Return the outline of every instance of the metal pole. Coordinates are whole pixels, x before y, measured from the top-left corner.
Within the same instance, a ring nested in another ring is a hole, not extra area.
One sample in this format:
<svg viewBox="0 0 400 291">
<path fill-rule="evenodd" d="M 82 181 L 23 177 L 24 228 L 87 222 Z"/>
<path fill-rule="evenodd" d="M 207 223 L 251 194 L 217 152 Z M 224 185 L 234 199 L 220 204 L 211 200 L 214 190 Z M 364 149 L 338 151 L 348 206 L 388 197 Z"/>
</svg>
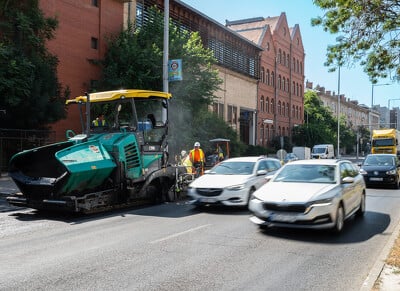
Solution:
<svg viewBox="0 0 400 291">
<path fill-rule="evenodd" d="M 337 120 L 338 118 L 337 125 L 337 158 L 340 158 L 340 65 L 339 63 L 338 72 L 338 105 Z"/>
<path fill-rule="evenodd" d="M 165 92 L 169 92 L 168 73 L 169 48 L 169 0 L 164 0 L 164 33 L 163 60 L 163 91 Z M 163 108 L 162 113 L 162 118 L 163 122 L 166 122 L 167 118 L 167 109 Z"/>
</svg>

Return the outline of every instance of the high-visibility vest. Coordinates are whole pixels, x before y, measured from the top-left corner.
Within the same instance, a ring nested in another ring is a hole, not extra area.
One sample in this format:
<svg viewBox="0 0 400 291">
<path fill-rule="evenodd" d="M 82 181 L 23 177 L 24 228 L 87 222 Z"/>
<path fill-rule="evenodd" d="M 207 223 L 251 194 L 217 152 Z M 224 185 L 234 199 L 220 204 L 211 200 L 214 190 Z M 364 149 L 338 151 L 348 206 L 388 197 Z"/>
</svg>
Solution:
<svg viewBox="0 0 400 291">
<path fill-rule="evenodd" d="M 106 120 L 104 119 L 100 121 L 99 119 L 95 119 L 95 121 L 94 119 L 92 123 L 93 125 L 94 126 L 106 126 Z"/>
<path fill-rule="evenodd" d="M 200 149 L 192 149 L 190 152 L 189 156 L 192 163 L 202 162 L 203 164 L 205 161 L 205 156 L 203 150 L 199 148 Z"/>
</svg>

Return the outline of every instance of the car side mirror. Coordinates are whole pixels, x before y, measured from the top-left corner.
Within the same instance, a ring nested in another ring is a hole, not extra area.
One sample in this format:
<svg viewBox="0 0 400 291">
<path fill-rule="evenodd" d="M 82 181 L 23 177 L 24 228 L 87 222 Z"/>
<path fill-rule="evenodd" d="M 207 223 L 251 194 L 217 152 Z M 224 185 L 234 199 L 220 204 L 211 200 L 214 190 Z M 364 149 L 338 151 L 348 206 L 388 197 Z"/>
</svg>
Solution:
<svg viewBox="0 0 400 291">
<path fill-rule="evenodd" d="M 346 176 L 348 177 L 345 177 L 341 180 L 343 184 L 349 184 L 354 183 L 354 178 L 352 177 Z"/>
<path fill-rule="evenodd" d="M 265 170 L 258 170 L 256 174 L 257 176 L 266 175 L 267 173 L 267 171 Z"/>
</svg>

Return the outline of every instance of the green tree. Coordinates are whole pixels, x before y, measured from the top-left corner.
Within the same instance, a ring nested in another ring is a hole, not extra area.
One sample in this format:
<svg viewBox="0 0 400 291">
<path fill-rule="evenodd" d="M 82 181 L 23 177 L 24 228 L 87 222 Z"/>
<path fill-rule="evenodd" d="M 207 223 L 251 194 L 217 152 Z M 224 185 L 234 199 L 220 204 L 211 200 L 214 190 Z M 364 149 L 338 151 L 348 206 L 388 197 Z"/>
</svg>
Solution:
<svg viewBox="0 0 400 291">
<path fill-rule="evenodd" d="M 305 124 L 298 126 L 293 129 L 293 136 L 292 140 L 295 145 L 312 147 L 315 144 L 321 144 L 325 143 L 330 144 L 336 144 L 335 140 L 337 128 L 337 124 L 330 110 L 324 106 L 322 101 L 315 91 L 307 91 L 304 95 L 304 114 Z"/>
<path fill-rule="evenodd" d="M 0 109 L 5 109 L 8 113 L 2 116 L 2 127 L 7 128 L 42 129 L 48 124 L 65 117 L 65 100 L 68 96 L 68 89 L 63 92 L 57 77 L 58 58 L 48 52 L 45 45 L 46 41 L 52 39 L 58 23 L 55 18 L 45 18 L 38 6 L 38 0 L 9 1 L 0 0 L 0 96 Z"/>
<path fill-rule="evenodd" d="M 327 61 L 326 65 L 330 67 L 335 67 L 342 57 L 344 62 L 351 64 L 358 62 L 364 67 L 364 71 L 368 74 L 372 82 L 376 83 L 379 78 L 385 78 L 389 76 L 398 81 L 400 80 L 400 40 L 398 31 L 400 23 L 400 2 L 397 0 L 373 0 L 361 1 L 351 0 L 347 1 L 337 0 L 314 0 L 314 3 L 325 11 L 324 15 L 311 19 L 312 25 L 318 25 L 322 26 L 324 30 L 333 34 L 340 34 L 337 44 L 328 47 Z"/>
<path fill-rule="evenodd" d="M 234 142 L 237 138 L 232 136 L 233 131 L 215 115 L 207 113 L 208 106 L 212 104 L 215 98 L 214 92 L 218 90 L 222 81 L 218 76 L 218 71 L 212 67 L 215 61 L 211 51 L 203 47 L 199 34 L 187 31 L 184 27 L 170 21 L 169 28 L 169 59 L 182 59 L 183 74 L 183 81 L 169 82 L 169 89 L 173 96 L 169 104 L 169 117 L 170 127 L 169 136 L 170 152 L 177 153 L 182 147 L 191 148 L 196 140 L 200 141 L 205 146 L 209 139 L 219 137 L 230 138 Z M 93 61 L 103 66 L 103 77 L 99 85 L 102 90 L 108 90 L 118 88 L 141 88 L 153 90 L 162 90 L 163 54 L 163 32 L 164 18 L 161 12 L 152 8 L 149 12 L 147 20 L 142 26 L 136 29 L 129 27 L 118 35 L 109 37 L 108 50 L 103 61 Z M 204 116 L 208 117 L 211 122 L 205 122 Z"/>
</svg>

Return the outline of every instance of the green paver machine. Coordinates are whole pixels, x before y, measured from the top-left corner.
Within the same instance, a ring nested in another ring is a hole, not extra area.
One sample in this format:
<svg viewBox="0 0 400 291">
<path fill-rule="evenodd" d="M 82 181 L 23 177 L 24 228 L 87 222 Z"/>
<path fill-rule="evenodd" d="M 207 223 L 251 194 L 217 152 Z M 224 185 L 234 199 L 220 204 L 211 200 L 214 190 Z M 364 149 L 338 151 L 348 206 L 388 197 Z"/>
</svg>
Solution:
<svg viewBox="0 0 400 291">
<path fill-rule="evenodd" d="M 10 159 L 9 174 L 19 188 L 21 192 L 6 198 L 11 205 L 39 209 L 56 209 L 87 213 L 148 202 L 171 201 L 175 199 L 174 194 L 169 190 L 175 181 L 175 170 L 168 165 L 167 137 L 168 129 L 168 101 L 172 96 L 165 92 L 142 90 L 119 90 L 87 94 L 66 101 L 67 106 L 77 106 L 82 126 L 82 133 L 76 135 L 71 129 L 66 132 L 67 140 L 62 142 L 19 152 Z M 105 122 L 92 123 L 93 116 L 105 115 Z"/>
</svg>

